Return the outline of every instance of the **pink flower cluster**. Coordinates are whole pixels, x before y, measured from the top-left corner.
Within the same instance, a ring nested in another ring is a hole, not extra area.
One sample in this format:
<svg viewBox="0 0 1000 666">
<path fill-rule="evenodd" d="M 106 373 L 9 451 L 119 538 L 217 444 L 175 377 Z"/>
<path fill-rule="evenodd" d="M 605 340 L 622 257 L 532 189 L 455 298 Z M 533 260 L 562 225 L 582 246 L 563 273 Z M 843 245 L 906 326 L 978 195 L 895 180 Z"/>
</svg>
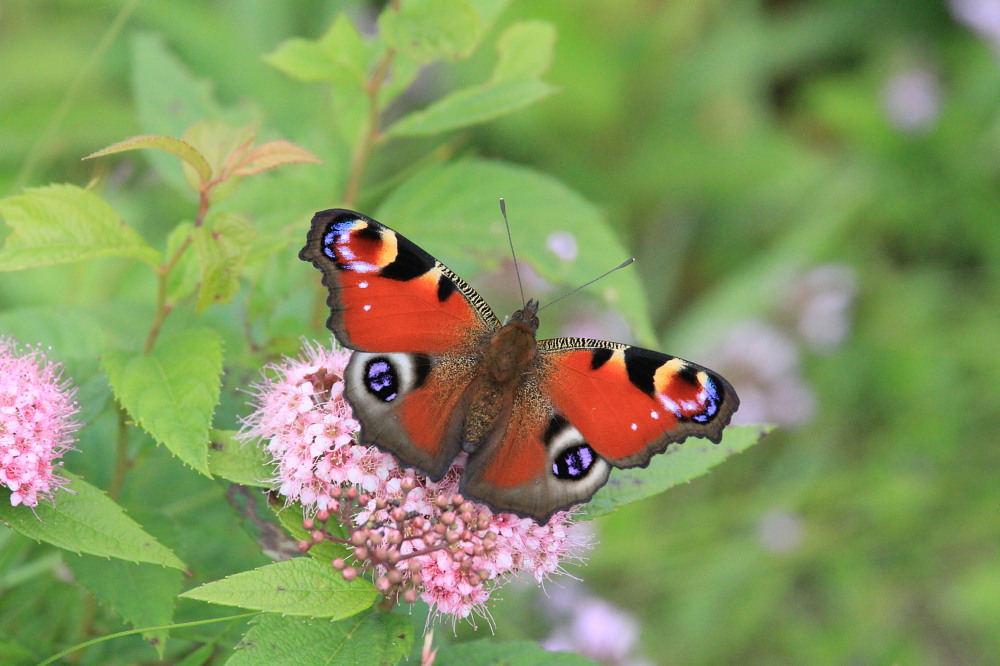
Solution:
<svg viewBox="0 0 1000 666">
<path fill-rule="evenodd" d="M 343 375 L 350 352 L 307 345 L 301 356 L 270 367 L 272 377 L 255 386 L 254 411 L 245 421 L 241 439 L 264 441 L 278 473 L 273 483 L 287 500 L 300 502 L 305 510 L 325 521 L 331 514 L 344 517 L 354 537 L 343 540 L 351 544 L 361 570 L 374 572 L 380 590 L 412 602 L 418 594 L 437 613 L 464 619 L 474 613 L 485 615 L 485 604 L 493 591 L 517 573 L 530 573 L 538 583 L 561 571 L 564 561 L 581 559 L 581 552 L 590 546 L 590 537 L 575 529 L 569 512 L 558 513 L 545 525 L 508 513 L 495 514 L 486 507 L 466 501 L 457 494 L 465 462 L 462 455 L 439 482 L 401 466 L 392 455 L 354 443 L 359 426 L 343 396 Z M 323 530 L 314 532 L 314 540 L 335 539 Z M 342 493 L 346 487 L 354 487 L 349 496 Z"/>
<path fill-rule="evenodd" d="M 19 356 L 14 341 L 8 338 L 0 338 L 0 483 L 12 491 L 10 499 L 12 505 L 37 506 L 38 500 L 49 496 L 54 490 L 65 485 L 65 480 L 53 473 L 59 458 L 75 441 L 72 434 L 79 424 L 73 418 L 79 409 L 73 398 L 74 392 L 62 378 L 58 365 L 47 363 L 45 355 L 37 350 Z"/>
</svg>

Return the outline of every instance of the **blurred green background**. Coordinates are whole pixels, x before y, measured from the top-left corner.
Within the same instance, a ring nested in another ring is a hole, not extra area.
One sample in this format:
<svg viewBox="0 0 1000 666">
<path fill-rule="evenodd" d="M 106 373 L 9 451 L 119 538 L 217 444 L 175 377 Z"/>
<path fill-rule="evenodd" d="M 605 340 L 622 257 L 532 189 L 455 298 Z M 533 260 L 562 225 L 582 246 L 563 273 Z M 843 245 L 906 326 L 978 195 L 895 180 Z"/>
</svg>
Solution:
<svg viewBox="0 0 1000 666">
<path fill-rule="evenodd" d="M 639 643 L 621 648 L 630 658 L 659 663 L 989 663 L 1000 653 L 1000 460 L 997 431 L 1000 415 L 1000 25 L 1000 0 L 810 0 L 722 1 L 580 0 L 568 3 L 516 1 L 500 16 L 498 29 L 516 19 L 541 18 L 556 25 L 558 38 L 550 81 L 560 92 L 519 113 L 449 137 L 448 150 L 522 163 L 556 177 L 599 206 L 635 256 L 662 348 L 716 368 L 731 379 L 744 399 L 742 422 L 776 422 L 784 427 L 707 477 L 595 521 L 598 544 L 586 566 L 571 569 L 588 591 L 636 618 Z M 108 166 L 79 158 L 141 130 L 143 109 L 133 103 L 131 45 L 138 39 L 159 39 L 234 113 L 322 155 L 331 138 L 320 88 L 293 82 L 260 60 L 289 36 L 318 37 L 340 10 L 370 28 L 374 10 L 362 2 L 190 1 L 140 2 L 116 29 L 123 2 L 7 0 L 0 3 L 0 189 L 4 197 L 27 186 L 105 178 L 114 205 L 139 219 L 184 219 L 192 204 L 151 179 L 139 157 Z M 566 610 L 511 589 L 494 608 L 497 638 L 544 638 Z M 335 163 L 287 197 L 287 223 L 339 202 Z M 481 80 L 493 54 L 426 73 L 408 103 L 460 83 Z M 31 282 L 57 276 L 48 270 L 0 275 L 0 307 L 31 304 L 42 290 Z M 367 181 L 401 170 L 421 146 L 406 143 L 379 156 Z M 484 200 L 506 195 L 516 224 L 532 215 L 516 207 L 517 193 L 494 193 L 486 186 Z M 85 286 L 56 300 L 74 305 L 101 298 Z"/>
</svg>

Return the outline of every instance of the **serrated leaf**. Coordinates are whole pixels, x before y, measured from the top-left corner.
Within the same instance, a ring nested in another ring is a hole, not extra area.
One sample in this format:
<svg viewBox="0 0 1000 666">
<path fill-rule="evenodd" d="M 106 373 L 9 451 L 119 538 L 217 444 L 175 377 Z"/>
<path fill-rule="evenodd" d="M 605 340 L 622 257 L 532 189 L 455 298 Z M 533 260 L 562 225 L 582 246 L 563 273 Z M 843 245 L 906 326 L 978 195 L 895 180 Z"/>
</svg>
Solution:
<svg viewBox="0 0 1000 666">
<path fill-rule="evenodd" d="M 209 583 L 185 592 L 180 596 L 218 604 L 281 613 L 288 615 L 339 619 L 352 616 L 370 607 L 378 595 L 369 580 L 359 578 L 349 582 L 327 562 L 323 563 L 309 557 L 300 557 L 287 561 L 273 563 L 260 568 L 230 576 L 222 580 Z"/>
<path fill-rule="evenodd" d="M 548 283 L 573 287 L 581 285 L 609 268 L 609 257 L 622 258 L 629 256 L 626 248 L 611 230 L 596 207 L 551 177 L 526 168 L 488 160 L 462 160 L 447 165 L 435 166 L 421 172 L 392 192 L 377 210 L 374 217 L 406 235 L 467 280 L 479 271 L 490 270 L 509 252 L 505 228 L 497 210 L 496 196 L 506 195 L 514 241 L 520 261 L 528 261 Z M 637 339 L 649 347 L 655 343 L 643 286 L 636 272 L 624 270 L 606 278 L 599 292 L 604 300 L 629 319 Z M 560 259 L 547 248 L 548 238 L 555 232 L 569 235 L 576 240 L 578 255 L 570 261 Z M 517 291 L 515 282 L 509 291 L 515 296 Z"/>
<path fill-rule="evenodd" d="M 238 215 L 226 212 L 211 216 L 202 227 L 195 228 L 193 234 L 194 247 L 200 267 L 201 279 L 196 309 L 199 313 L 211 305 L 228 303 L 239 290 L 239 278 L 247 256 L 249 255 L 256 232 L 251 225 Z"/>
<path fill-rule="evenodd" d="M 551 24 L 541 21 L 523 21 L 508 27 L 499 38 L 498 43 L 499 59 L 490 79 L 495 82 L 513 80 L 537 79 L 547 72 L 551 66 L 556 36 L 555 28 Z"/>
<path fill-rule="evenodd" d="M 226 662 L 228 666 L 272 666 L 276 664 L 296 664 L 300 666 L 316 666 L 394 665 L 410 653 L 415 631 L 409 618 L 399 615 L 383 613 L 369 613 L 334 622 L 283 617 L 270 613 L 254 620 L 250 630 L 246 633 L 233 656 Z"/>
<path fill-rule="evenodd" d="M 503 664 L 516 664 L 520 666 L 591 666 L 598 663 L 577 654 L 566 652 L 552 652 L 544 649 L 536 643 L 528 641 L 518 641 L 503 643 L 486 640 L 478 640 L 465 643 L 443 646 L 439 648 L 434 662 L 435 666 L 495 666 Z"/>
<path fill-rule="evenodd" d="M 723 440 L 718 445 L 704 439 L 690 438 L 679 444 L 671 445 L 665 453 L 652 458 L 647 468 L 614 469 L 609 480 L 584 507 L 586 517 L 594 517 L 608 513 L 620 506 L 661 493 L 673 486 L 685 483 L 705 474 L 713 467 L 730 457 L 745 450 L 760 440 L 772 428 L 764 426 L 731 426 L 725 430 Z"/>
<path fill-rule="evenodd" d="M 116 397 L 136 423 L 179 458 L 203 474 L 209 475 L 207 462 L 208 436 L 213 412 L 219 398 L 222 367 L 222 343 L 217 333 L 210 329 L 187 330 L 159 340 L 151 354 L 137 354 L 120 351 L 107 351 L 102 361 Z"/>
<path fill-rule="evenodd" d="M 247 151 L 233 173 L 237 175 L 250 175 L 262 172 L 285 164 L 298 163 L 314 163 L 319 164 L 323 162 L 311 152 L 291 142 L 284 140 L 274 140 L 256 146 Z"/>
<path fill-rule="evenodd" d="M 156 149 L 164 151 L 179 157 L 197 173 L 201 183 L 208 182 L 212 177 L 212 169 L 205 157 L 190 143 L 184 140 L 168 136 L 150 135 L 143 135 L 128 138 L 89 155 L 83 159 L 89 159 L 139 149 Z"/>
<path fill-rule="evenodd" d="M 12 229 L 0 253 L 0 272 L 110 256 L 131 257 L 152 265 L 159 263 L 159 253 L 148 245 L 138 232 L 125 224 L 111 206 L 96 194 L 72 185 L 57 184 L 43 187 L 28 189 L 25 193 L 0 200 L 0 213 Z"/>
<path fill-rule="evenodd" d="M 213 475 L 246 486 L 269 488 L 273 485 L 269 480 L 274 477 L 274 472 L 266 462 L 261 446 L 235 439 L 236 431 L 212 430 L 208 461 L 210 470 Z"/>
<path fill-rule="evenodd" d="M 59 472 L 69 480 L 68 492 L 58 492 L 54 504 L 43 502 L 33 509 L 23 506 L 13 507 L 9 506 L 9 496 L 0 498 L 0 522 L 29 538 L 49 543 L 57 547 L 74 552 L 184 569 L 185 565 L 171 551 L 142 529 L 140 525 L 126 515 L 123 509 L 103 492 L 68 472 Z"/>
<path fill-rule="evenodd" d="M 391 46 L 415 60 L 425 63 L 441 59 L 456 61 L 469 55 L 478 43 L 483 26 L 481 17 L 475 7 L 467 0 L 408 0 L 399 11 L 388 9 L 379 17 L 379 25 L 382 38 Z"/>
<path fill-rule="evenodd" d="M 422 136 L 436 134 L 488 121 L 523 108 L 550 95 L 556 89 L 543 81 L 531 79 L 490 83 L 463 89 L 450 94 L 421 111 L 414 112 L 405 116 L 386 130 L 387 136 Z"/>
<path fill-rule="evenodd" d="M 172 621 L 176 596 L 181 590 L 182 573 L 178 570 L 126 562 L 119 560 L 108 560 L 87 556 L 67 557 L 67 563 L 78 581 L 84 585 L 100 602 L 110 608 L 129 624 L 136 628 L 164 626 Z M 152 643 L 162 658 L 169 632 L 163 629 L 143 633 L 144 638 Z"/>
</svg>

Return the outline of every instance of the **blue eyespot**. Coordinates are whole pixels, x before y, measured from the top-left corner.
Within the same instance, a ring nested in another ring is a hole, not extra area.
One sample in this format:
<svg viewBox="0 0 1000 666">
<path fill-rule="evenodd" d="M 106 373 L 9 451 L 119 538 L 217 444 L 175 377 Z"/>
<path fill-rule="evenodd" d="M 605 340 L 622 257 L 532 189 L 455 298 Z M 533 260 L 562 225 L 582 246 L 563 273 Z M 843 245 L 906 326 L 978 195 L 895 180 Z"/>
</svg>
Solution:
<svg viewBox="0 0 1000 666">
<path fill-rule="evenodd" d="M 383 402 L 390 402 L 398 396 L 399 380 L 396 370 L 390 362 L 384 357 L 376 357 L 369 360 L 365 367 L 365 385 L 368 391 L 379 400 Z"/>
<path fill-rule="evenodd" d="M 560 479 L 577 480 L 583 478 L 592 469 L 598 457 L 588 444 L 580 444 L 565 449 L 557 455 L 552 464 L 553 474 Z"/>
</svg>

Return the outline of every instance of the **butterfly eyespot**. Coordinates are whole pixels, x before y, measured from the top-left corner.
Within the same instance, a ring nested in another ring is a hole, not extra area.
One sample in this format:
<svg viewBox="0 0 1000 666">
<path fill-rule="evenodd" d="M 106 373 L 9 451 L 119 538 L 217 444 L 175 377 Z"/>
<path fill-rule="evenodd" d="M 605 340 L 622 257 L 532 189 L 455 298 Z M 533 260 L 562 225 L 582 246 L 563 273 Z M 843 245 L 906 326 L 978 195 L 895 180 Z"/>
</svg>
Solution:
<svg viewBox="0 0 1000 666">
<path fill-rule="evenodd" d="M 578 444 L 567 448 L 557 454 L 552 463 L 552 471 L 555 478 L 570 480 L 579 480 L 586 476 L 594 467 L 599 458 L 592 448 L 586 444 Z"/>
<path fill-rule="evenodd" d="M 364 380 L 365 386 L 369 393 L 382 402 L 391 402 L 398 396 L 399 388 L 399 378 L 395 367 L 385 357 L 377 356 L 367 361 L 364 371 Z"/>
</svg>

